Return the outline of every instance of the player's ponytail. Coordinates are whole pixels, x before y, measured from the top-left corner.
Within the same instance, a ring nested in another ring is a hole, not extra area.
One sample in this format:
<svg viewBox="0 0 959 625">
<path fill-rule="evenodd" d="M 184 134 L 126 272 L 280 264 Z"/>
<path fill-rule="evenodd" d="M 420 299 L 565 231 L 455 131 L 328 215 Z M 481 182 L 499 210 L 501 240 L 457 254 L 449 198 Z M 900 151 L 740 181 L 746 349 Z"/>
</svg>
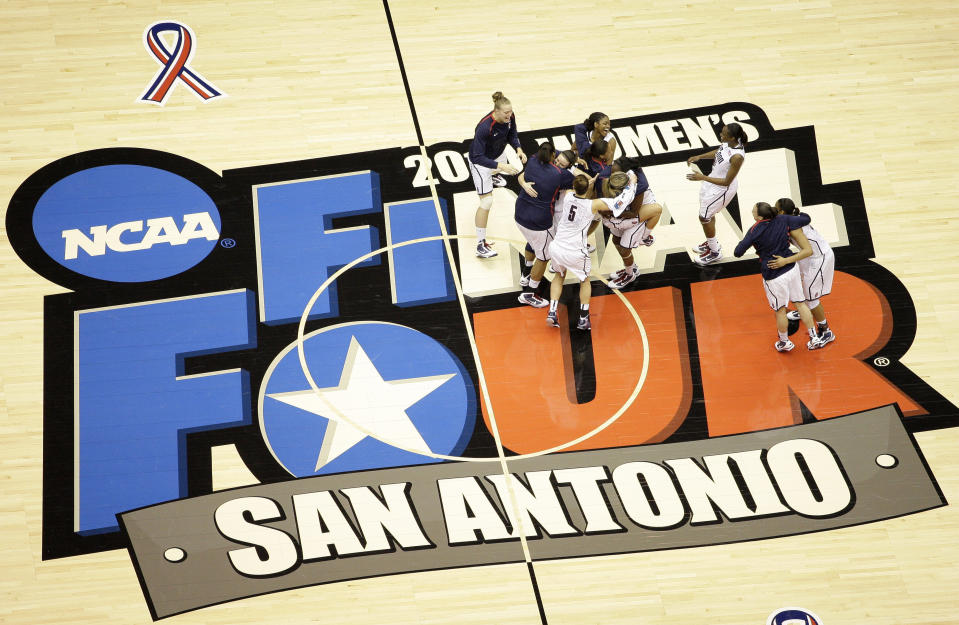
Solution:
<svg viewBox="0 0 959 625">
<path fill-rule="evenodd" d="M 492 98 L 494 103 L 494 107 L 498 110 L 503 108 L 503 106 L 510 105 L 511 103 L 509 99 L 505 97 L 503 93 L 499 91 L 492 93 Z"/>
<path fill-rule="evenodd" d="M 745 147 L 747 142 L 746 134 L 741 125 L 737 123 L 732 123 L 725 125 L 731 135 L 738 141 L 740 147 Z"/>
<path fill-rule="evenodd" d="M 552 162 L 555 154 L 554 146 L 547 140 L 540 145 L 536 154 L 536 158 L 544 165 L 548 164 Z"/>
<path fill-rule="evenodd" d="M 608 117 L 607 115 L 601 112 L 594 112 L 584 121 L 584 125 L 588 131 L 592 131 L 597 123 L 603 119 Z"/>
<path fill-rule="evenodd" d="M 626 172 L 631 171 L 641 171 L 640 160 L 635 157 L 622 156 L 615 160 L 614 163 L 620 171 Z"/>
<path fill-rule="evenodd" d="M 790 198 L 781 198 L 776 201 L 775 207 L 783 214 L 797 216 L 800 214 L 800 210 Z"/>
<path fill-rule="evenodd" d="M 758 202 L 755 206 L 757 211 L 757 215 L 762 219 L 772 219 L 778 215 L 778 211 L 772 206 L 765 202 Z"/>
</svg>

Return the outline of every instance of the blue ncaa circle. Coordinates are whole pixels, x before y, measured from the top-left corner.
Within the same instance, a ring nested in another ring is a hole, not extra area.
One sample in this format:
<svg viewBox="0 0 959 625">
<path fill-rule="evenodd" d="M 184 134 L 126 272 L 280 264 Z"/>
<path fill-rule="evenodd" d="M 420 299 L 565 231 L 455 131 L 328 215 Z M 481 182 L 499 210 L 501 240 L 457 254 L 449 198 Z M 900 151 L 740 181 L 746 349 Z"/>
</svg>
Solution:
<svg viewBox="0 0 959 625">
<path fill-rule="evenodd" d="M 94 278 L 118 282 L 145 282 L 174 276 L 194 266 L 207 257 L 217 244 L 221 227 L 221 217 L 212 198 L 193 182 L 169 171 L 148 166 L 124 164 L 93 167 L 71 174 L 56 182 L 38 199 L 33 214 L 32 223 L 37 242 L 52 259 L 69 270 Z"/>
<path fill-rule="evenodd" d="M 452 374 L 452 377 L 404 411 L 433 454 L 458 455 L 464 450 L 473 432 L 476 416 L 475 390 L 472 381 L 459 359 L 443 345 L 427 335 L 406 326 L 380 322 L 361 322 L 328 327 L 304 336 L 303 349 L 309 369 L 319 389 L 339 386 L 351 343 L 354 338 L 385 382 Z M 285 403 L 269 395 L 302 391 L 313 392 L 300 367 L 297 344 L 293 342 L 281 352 L 267 370 L 260 388 L 259 409 L 261 433 L 274 458 L 292 475 L 299 477 L 438 462 L 442 460 L 395 447 L 387 441 L 366 437 L 318 469 L 316 464 L 331 422 L 327 417 Z"/>
</svg>

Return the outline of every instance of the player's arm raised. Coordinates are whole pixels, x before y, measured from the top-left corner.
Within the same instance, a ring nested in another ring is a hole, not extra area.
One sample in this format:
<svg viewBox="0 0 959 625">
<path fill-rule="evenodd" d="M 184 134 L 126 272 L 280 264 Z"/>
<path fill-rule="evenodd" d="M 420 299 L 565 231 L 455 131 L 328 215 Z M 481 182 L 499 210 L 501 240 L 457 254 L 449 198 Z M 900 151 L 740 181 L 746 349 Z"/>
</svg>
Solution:
<svg viewBox="0 0 959 625">
<path fill-rule="evenodd" d="M 687 164 L 691 164 L 696 161 L 703 159 L 710 159 L 714 158 L 718 148 L 709 152 L 697 155 L 692 156 L 687 159 Z"/>
<path fill-rule="evenodd" d="M 697 181 L 705 181 L 720 186 L 724 186 L 728 187 L 736 177 L 745 159 L 741 155 L 735 154 L 730 160 L 730 166 L 725 178 L 710 177 L 703 174 L 694 172 L 687 175 L 687 179 Z"/>
</svg>

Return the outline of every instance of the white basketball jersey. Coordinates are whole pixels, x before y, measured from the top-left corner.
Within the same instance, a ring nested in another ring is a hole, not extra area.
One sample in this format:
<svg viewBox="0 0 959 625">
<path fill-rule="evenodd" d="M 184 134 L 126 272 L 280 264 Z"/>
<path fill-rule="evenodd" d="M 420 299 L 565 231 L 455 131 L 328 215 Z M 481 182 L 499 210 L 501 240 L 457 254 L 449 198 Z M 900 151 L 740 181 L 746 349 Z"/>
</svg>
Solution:
<svg viewBox="0 0 959 625">
<path fill-rule="evenodd" d="M 812 257 L 820 257 L 828 253 L 831 249 L 831 247 L 821 234 L 816 231 L 810 224 L 806 226 L 802 227 L 802 231 L 809 241 L 813 252 Z"/>
<path fill-rule="evenodd" d="M 557 217 L 555 237 L 551 245 L 558 245 L 570 251 L 585 251 L 587 247 L 587 232 L 594 218 L 591 199 L 577 197 L 571 192 L 567 192 L 556 206 Z"/>
<path fill-rule="evenodd" d="M 727 143 L 722 143 L 717 149 L 709 177 L 724 179 L 729 171 L 731 160 L 733 156 L 738 155 L 745 158 L 745 152 L 743 147 L 732 148 Z M 738 187 L 738 177 L 730 183 L 729 188 Z"/>
</svg>

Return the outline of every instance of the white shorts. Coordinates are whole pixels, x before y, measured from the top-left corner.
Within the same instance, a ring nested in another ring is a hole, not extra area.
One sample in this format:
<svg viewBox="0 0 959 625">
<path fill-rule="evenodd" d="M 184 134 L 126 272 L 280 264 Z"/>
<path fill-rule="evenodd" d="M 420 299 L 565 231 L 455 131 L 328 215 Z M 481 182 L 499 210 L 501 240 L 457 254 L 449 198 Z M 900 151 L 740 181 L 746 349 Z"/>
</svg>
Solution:
<svg viewBox="0 0 959 625">
<path fill-rule="evenodd" d="M 620 246 L 627 249 L 634 249 L 640 246 L 642 241 L 650 233 L 645 222 L 640 222 L 638 217 L 627 219 L 603 218 L 603 223 L 610 231 L 614 236 L 620 239 Z M 642 196 L 641 206 L 656 203 L 655 196 L 651 190 L 647 189 Z"/>
<path fill-rule="evenodd" d="M 701 222 L 708 222 L 717 213 L 727 206 L 735 196 L 738 186 L 735 182 L 728 187 L 724 187 L 708 183 L 702 183 L 700 190 L 700 206 L 699 217 Z"/>
<path fill-rule="evenodd" d="M 801 273 L 805 297 L 807 301 L 817 300 L 831 292 L 835 263 L 835 255 L 831 249 L 821 256 L 809 257 L 799 261 L 798 265 Z"/>
<path fill-rule="evenodd" d="M 553 241 L 555 232 L 554 227 L 547 230 L 531 230 L 517 223 L 517 227 L 520 231 L 533 250 L 536 258 L 542 261 L 550 260 L 549 251 L 549 244 Z"/>
<path fill-rule="evenodd" d="M 769 304 L 774 311 L 787 306 L 789 302 L 804 302 L 806 298 L 803 289 L 801 273 L 798 269 L 792 268 L 785 273 L 771 280 L 764 280 L 764 289 L 766 293 Z"/>
<path fill-rule="evenodd" d="M 474 185 L 478 194 L 483 195 L 491 193 L 493 189 L 492 180 L 492 176 L 497 171 L 474 163 L 467 158 Z M 506 150 L 494 159 L 498 164 L 506 161 Z"/>
<path fill-rule="evenodd" d="M 569 272 L 576 276 L 579 281 L 582 282 L 588 279 L 591 269 L 591 259 L 584 249 L 572 250 L 560 245 L 551 245 L 549 251 L 551 258 L 551 263 L 553 270 L 562 273 Z"/>
</svg>

